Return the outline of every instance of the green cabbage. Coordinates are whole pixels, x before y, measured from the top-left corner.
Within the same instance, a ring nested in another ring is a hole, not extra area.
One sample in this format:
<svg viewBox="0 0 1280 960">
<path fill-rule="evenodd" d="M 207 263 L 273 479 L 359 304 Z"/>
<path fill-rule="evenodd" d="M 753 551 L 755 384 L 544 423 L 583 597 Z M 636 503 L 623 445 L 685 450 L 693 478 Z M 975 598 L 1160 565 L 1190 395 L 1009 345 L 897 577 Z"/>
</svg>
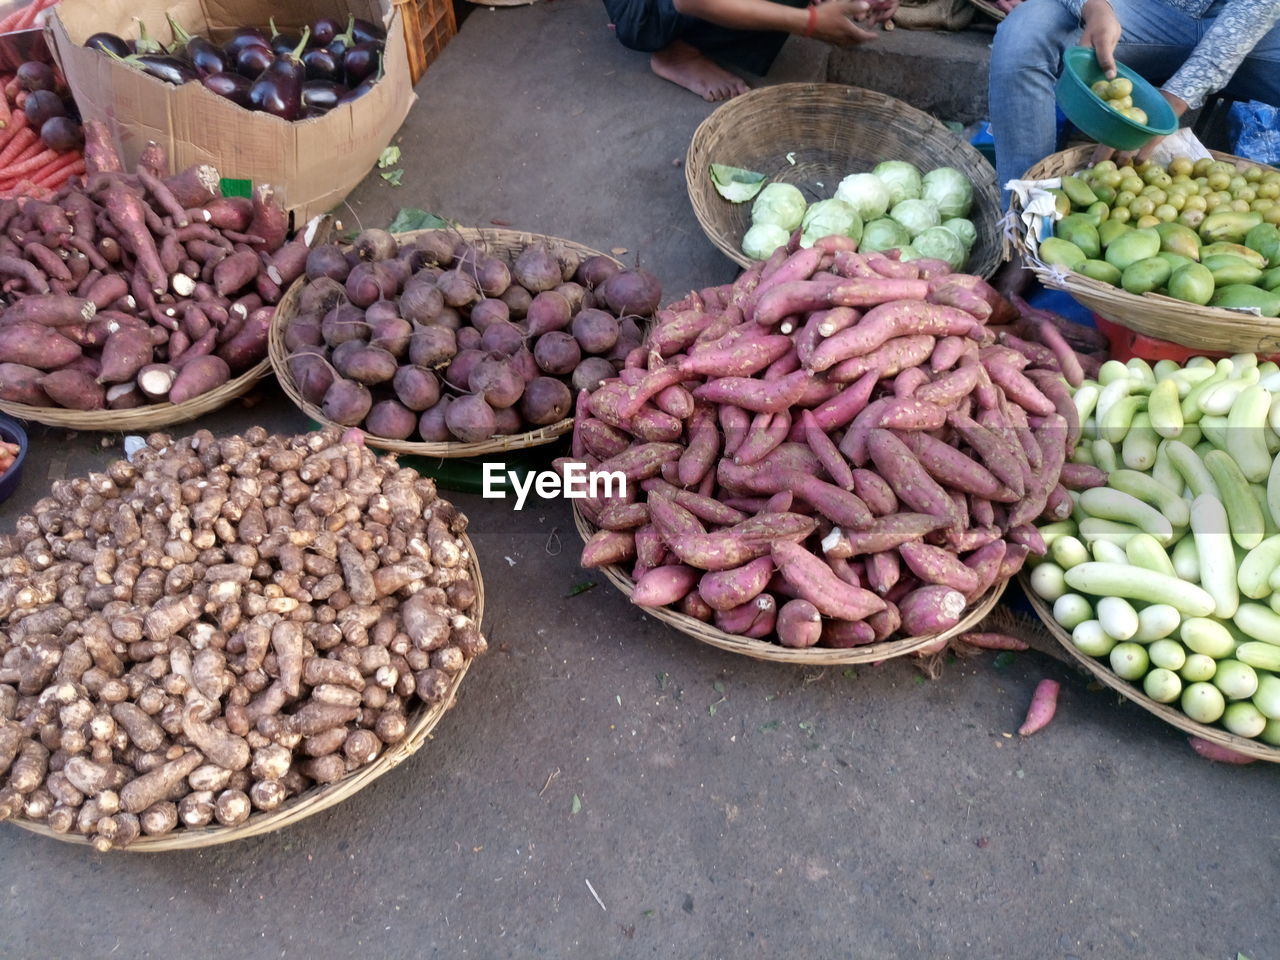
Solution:
<svg viewBox="0 0 1280 960">
<path fill-rule="evenodd" d="M 807 204 L 801 191 L 795 185 L 774 182 L 764 187 L 755 200 L 752 211 L 752 224 L 772 225 L 788 232 L 799 226 L 804 215 Z"/>
<path fill-rule="evenodd" d="M 941 218 L 937 207 L 931 202 L 925 199 L 907 199 L 894 206 L 890 212 L 890 218 L 902 225 L 912 239 L 931 227 L 935 227 L 941 225 Z"/>
<path fill-rule="evenodd" d="M 920 171 L 910 162 L 889 160 L 879 164 L 871 171 L 888 187 L 890 195 L 890 206 L 895 205 L 905 199 L 921 198 L 922 188 L 922 177 Z"/>
<path fill-rule="evenodd" d="M 861 239 L 863 231 L 863 223 L 856 211 L 841 200 L 835 198 L 816 202 L 810 206 L 803 217 L 800 247 L 809 248 L 820 238 L 833 235 L 848 236 L 856 242 Z"/>
<path fill-rule="evenodd" d="M 786 245 L 790 236 L 789 231 L 775 225 L 761 223 L 752 225 L 743 237 L 742 246 L 743 251 L 747 256 L 757 260 L 765 260 L 780 246 Z"/>
<path fill-rule="evenodd" d="M 757 195 L 764 185 L 766 177 L 762 174 L 736 167 L 712 163 L 709 169 L 711 179 L 718 193 L 727 200 L 734 203 L 741 203 L 750 200 Z"/>
<path fill-rule="evenodd" d="M 853 208 L 864 222 L 882 217 L 888 209 L 891 201 L 889 188 L 875 174 L 861 173 L 847 176 L 841 181 L 835 193 L 835 197 Z"/>
<path fill-rule="evenodd" d="M 943 218 L 967 217 L 972 204 L 973 192 L 972 185 L 967 176 L 957 169 L 950 167 L 942 167 L 931 171 L 923 177 L 922 198 L 928 200 L 934 204 Z"/>
<path fill-rule="evenodd" d="M 913 239 L 912 245 L 924 257 L 946 261 L 953 272 L 959 271 L 967 259 L 967 251 L 962 242 L 953 232 L 942 226 L 928 228 Z"/>
<path fill-rule="evenodd" d="M 902 263 L 914 260 L 923 259 L 924 255 L 918 251 L 914 245 L 910 244 L 906 244 L 898 248 L 899 259 Z"/>
<path fill-rule="evenodd" d="M 975 227 L 971 220 L 956 217 L 944 220 L 941 226 L 955 234 L 967 251 L 971 250 L 977 239 Z"/>
<path fill-rule="evenodd" d="M 891 219 L 881 218 L 870 222 L 865 225 L 859 249 L 863 251 L 881 252 L 900 248 L 908 244 L 910 238 L 905 229 L 898 223 Z"/>
</svg>

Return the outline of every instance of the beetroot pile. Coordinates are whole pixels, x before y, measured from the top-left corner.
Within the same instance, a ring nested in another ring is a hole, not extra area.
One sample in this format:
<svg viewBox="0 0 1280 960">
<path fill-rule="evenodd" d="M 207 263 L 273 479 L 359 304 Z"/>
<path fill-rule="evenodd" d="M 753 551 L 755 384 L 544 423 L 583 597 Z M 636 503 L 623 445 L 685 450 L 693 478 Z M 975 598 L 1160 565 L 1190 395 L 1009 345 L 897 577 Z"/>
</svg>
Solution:
<svg viewBox="0 0 1280 960">
<path fill-rule="evenodd" d="M 606 496 L 602 485 L 578 503 L 596 529 L 582 553 L 583 566 L 627 565 L 635 584 L 632 601 L 643 606 L 669 606 L 729 633 L 798 647 L 848 647 L 945 631 L 961 619 L 967 607 L 1020 568 L 1029 552 L 1044 552 L 1033 521 L 1068 515 L 1072 500 L 1057 479 L 1079 428 L 1067 381 L 1079 382 L 1082 363 L 1048 314 L 1022 314 L 978 277 L 954 274 L 940 261 L 900 262 L 878 253 L 857 254 L 848 238 L 828 237 L 806 250 L 781 250 L 728 285 L 696 292 L 660 311 L 644 348 L 631 352 L 619 377 L 580 399 L 572 454 L 594 471 L 625 474 L 626 494 Z"/>
<path fill-rule="evenodd" d="M 384 230 L 366 229 L 347 250 L 330 244 L 313 248 L 305 263 L 308 282 L 285 332 L 289 374 L 302 398 L 319 407 L 327 419 L 386 439 L 473 443 L 556 424 L 571 413 L 573 389 L 590 391 L 615 374 L 642 339 L 638 322 L 652 315 L 661 297 L 657 282 L 642 270 L 623 270 L 606 256 L 582 258 L 563 246 L 529 245 L 509 261 L 446 231 L 428 231 L 402 243 Z"/>
<path fill-rule="evenodd" d="M 171 175 L 162 149 L 151 143 L 133 174 L 125 173 L 102 124 L 87 123 L 86 176 L 73 178 L 46 201 L 29 196 L 0 202 L 0 399 L 35 406 L 82 410 L 123 409 L 161 402 L 183 403 L 214 389 L 263 360 L 270 321 L 283 289 L 301 274 L 309 248 L 302 237 L 286 243 L 287 218 L 268 185 L 255 188 L 252 199 L 219 197 L 220 174 L 205 164 Z"/>
</svg>

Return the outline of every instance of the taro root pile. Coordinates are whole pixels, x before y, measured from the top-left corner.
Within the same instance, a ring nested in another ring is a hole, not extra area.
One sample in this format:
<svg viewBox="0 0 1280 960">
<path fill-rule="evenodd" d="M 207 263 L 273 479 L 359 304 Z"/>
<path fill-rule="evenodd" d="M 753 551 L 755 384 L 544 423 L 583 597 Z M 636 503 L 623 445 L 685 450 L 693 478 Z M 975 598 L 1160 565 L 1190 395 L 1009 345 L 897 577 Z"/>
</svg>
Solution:
<svg viewBox="0 0 1280 960">
<path fill-rule="evenodd" d="M 640 324 L 655 311 L 661 295 L 657 281 L 643 270 L 625 270 L 604 255 L 585 258 L 562 246 L 528 245 L 509 261 L 448 231 L 428 231 L 402 243 L 384 230 L 370 229 L 358 234 L 349 250 L 328 244 L 312 248 L 306 263 L 307 282 L 285 332 L 289 374 L 299 394 L 336 424 L 362 427 L 373 436 L 390 439 L 473 443 L 555 424 L 570 415 L 574 390 L 592 390 L 614 374 L 643 338 Z"/>
<path fill-rule="evenodd" d="M 126 173 L 101 122 L 86 123 L 86 178 L 75 177 L 46 200 L 28 197 L 0 201 L 0 399 L 33 406 L 81 410 L 126 409 L 161 402 L 179 403 L 199 397 L 252 368 L 265 357 L 268 330 L 283 289 L 301 274 L 309 249 L 304 232 L 287 242 L 287 217 L 269 185 L 256 186 L 251 199 L 219 196 L 219 172 L 202 164 L 172 175 L 162 147 L 149 143 L 133 173 Z"/>
<path fill-rule="evenodd" d="M 180 440 L 153 434 L 135 455 L 82 478 L 59 481 L 0 545 L 0 819 L 21 818 L 87 837 L 100 849 L 124 846 L 137 837 L 214 824 L 230 827 L 365 766 L 406 737 L 421 708 L 445 700 L 458 673 L 487 647 L 475 617 L 478 585 L 472 579 L 463 515 L 436 494 L 434 483 L 332 430 L 291 438 L 271 436 L 256 426 L 242 436 L 216 438 L 205 430 Z"/>
<path fill-rule="evenodd" d="M 593 470 L 625 474 L 626 494 L 603 487 L 576 503 L 597 530 L 583 550 L 583 566 L 623 565 L 634 580 L 634 604 L 672 607 L 734 635 L 773 640 L 789 647 L 852 647 L 901 636 L 928 636 L 956 626 L 969 606 L 1019 569 L 1030 552 L 1045 552 L 1033 521 L 1069 515 L 1073 501 L 1059 483 L 1059 472 L 1080 429 L 1067 381 L 1080 382 L 1081 361 L 1049 318 L 1020 312 L 978 277 L 952 274 L 946 262 L 856 252 L 848 237 L 826 237 L 807 250 L 780 249 L 729 285 L 706 289 L 660 311 L 644 348 L 631 353 L 620 376 L 581 399 L 572 455 Z"/>
</svg>

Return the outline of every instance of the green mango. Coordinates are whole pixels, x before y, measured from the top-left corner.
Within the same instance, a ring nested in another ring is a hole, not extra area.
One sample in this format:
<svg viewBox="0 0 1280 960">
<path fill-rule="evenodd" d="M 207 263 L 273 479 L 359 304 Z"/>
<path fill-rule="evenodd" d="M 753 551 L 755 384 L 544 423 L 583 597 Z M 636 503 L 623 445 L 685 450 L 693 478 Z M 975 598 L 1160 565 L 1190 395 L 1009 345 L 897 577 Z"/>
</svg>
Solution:
<svg viewBox="0 0 1280 960">
<path fill-rule="evenodd" d="M 1252 307 L 1260 309 L 1263 317 L 1280 317 L 1280 294 L 1269 292 L 1253 285 L 1243 284 L 1232 284 L 1218 288 L 1209 304 L 1218 307 Z"/>
<path fill-rule="evenodd" d="M 1076 268 L 1078 272 L 1093 279 L 1115 286 L 1119 286 L 1121 282 L 1122 272 L 1116 267 L 1101 259 L 1087 259 Z"/>
<path fill-rule="evenodd" d="M 1100 202 L 1109 206 L 1114 203 L 1117 191 L 1113 188 L 1101 183 L 1096 183 L 1091 185 L 1094 192 Z"/>
<path fill-rule="evenodd" d="M 1099 198 L 1086 182 L 1078 177 L 1068 175 L 1061 178 L 1062 188 L 1075 206 L 1086 207 L 1097 202 Z"/>
<path fill-rule="evenodd" d="M 1106 248 L 1105 260 L 1123 271 L 1133 263 L 1155 257 L 1160 250 L 1160 235 L 1152 228 L 1140 228 L 1131 230 L 1115 240 Z"/>
<path fill-rule="evenodd" d="M 1261 277 L 1256 284 L 1266 290 L 1274 292 L 1280 290 L 1280 265 L 1265 271 Z"/>
<path fill-rule="evenodd" d="M 1199 235 L 1204 242 L 1209 243 L 1221 241 L 1236 243 L 1242 242 L 1249 231 L 1263 222 L 1262 213 L 1255 211 L 1227 211 L 1210 213 L 1201 224 L 1199 230 Z"/>
<path fill-rule="evenodd" d="M 1154 228 L 1161 237 L 1161 250 L 1177 254 L 1190 260 L 1199 260 L 1201 256 L 1201 242 L 1195 231 L 1181 224 L 1169 222 L 1159 224 Z"/>
<path fill-rule="evenodd" d="M 1108 219 L 1097 228 L 1101 245 L 1105 248 L 1117 238 L 1134 229 L 1132 225 L 1121 221 Z"/>
<path fill-rule="evenodd" d="M 1055 236 L 1073 243 L 1089 258 L 1098 258 L 1101 254 L 1101 246 L 1097 229 L 1085 214 L 1072 214 L 1057 222 L 1054 229 Z"/>
<path fill-rule="evenodd" d="M 1245 246 L 1256 251 L 1264 257 L 1270 267 L 1280 266 L 1280 226 L 1269 223 L 1263 223 L 1249 231 L 1244 240 Z"/>
<path fill-rule="evenodd" d="M 1138 295 L 1156 290 L 1165 285 L 1170 278 L 1172 269 L 1168 262 L 1157 256 L 1153 256 L 1131 264 L 1122 271 L 1121 287 L 1129 293 Z"/>
<path fill-rule="evenodd" d="M 1081 249 L 1073 243 L 1058 237 L 1051 237 L 1041 242 L 1039 249 L 1040 259 L 1046 264 L 1054 266 L 1060 266 L 1070 270 L 1076 270 L 1087 258 Z"/>
<path fill-rule="evenodd" d="M 1167 251 L 1162 251 L 1156 255 L 1170 264 L 1171 268 L 1175 271 L 1184 266 L 1196 262 L 1184 256 Z"/>
<path fill-rule="evenodd" d="M 1085 212 L 1094 219 L 1096 225 L 1109 220 L 1110 208 L 1106 202 L 1099 200 L 1087 208 Z"/>
<path fill-rule="evenodd" d="M 1225 242 L 1217 242 L 1202 246 L 1200 259 L 1202 263 L 1205 258 L 1222 254 L 1228 254 L 1244 260 L 1261 269 L 1267 266 L 1266 257 L 1259 252 L 1245 245 Z"/>
<path fill-rule="evenodd" d="M 1237 256 L 1230 254 L 1216 254 L 1204 258 L 1201 262 L 1209 269 L 1217 286 L 1251 284 L 1256 282 L 1262 277 L 1262 270 L 1253 264 Z"/>
<path fill-rule="evenodd" d="M 1208 304 L 1216 290 L 1213 275 L 1207 267 L 1200 263 L 1190 262 L 1174 270 L 1168 282 L 1167 291 L 1168 295 L 1177 299 L 1200 305 Z"/>
</svg>

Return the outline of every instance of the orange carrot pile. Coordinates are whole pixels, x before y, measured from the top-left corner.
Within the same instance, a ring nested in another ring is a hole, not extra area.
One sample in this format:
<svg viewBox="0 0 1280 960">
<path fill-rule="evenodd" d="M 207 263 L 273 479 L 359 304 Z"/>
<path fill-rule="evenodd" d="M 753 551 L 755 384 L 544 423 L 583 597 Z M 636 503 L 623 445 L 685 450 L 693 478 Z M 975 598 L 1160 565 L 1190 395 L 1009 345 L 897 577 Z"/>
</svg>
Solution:
<svg viewBox="0 0 1280 960">
<path fill-rule="evenodd" d="M 31 127 L 21 106 L 26 96 L 13 75 L 0 74 L 0 155 L 0 198 L 27 196 L 45 198 L 71 178 L 86 172 L 81 150 L 55 151 L 45 146 L 36 130 Z M 39 6 L 42 0 L 31 6 Z"/>
<path fill-rule="evenodd" d="M 59 0 L 33 0 L 35 1 L 20 9 L 14 11 L 0 20 L 0 34 L 14 32 L 31 29 L 37 25 L 36 21 L 39 14 L 55 5 Z"/>
</svg>

